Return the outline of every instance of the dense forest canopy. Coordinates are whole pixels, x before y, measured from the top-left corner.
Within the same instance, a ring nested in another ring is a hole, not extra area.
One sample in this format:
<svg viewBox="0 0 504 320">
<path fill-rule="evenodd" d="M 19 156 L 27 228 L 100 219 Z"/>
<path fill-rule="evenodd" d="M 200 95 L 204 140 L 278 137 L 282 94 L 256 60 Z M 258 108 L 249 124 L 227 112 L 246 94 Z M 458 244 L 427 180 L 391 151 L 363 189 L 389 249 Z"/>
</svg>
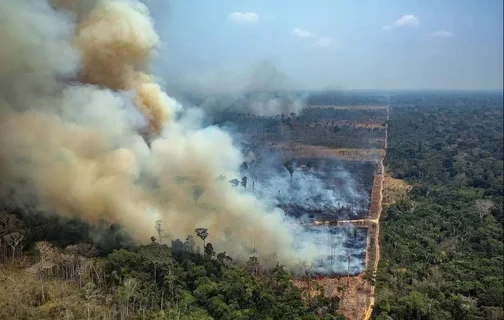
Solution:
<svg viewBox="0 0 504 320">
<path fill-rule="evenodd" d="M 381 105 L 385 106 L 388 102 L 388 97 L 382 93 L 366 92 L 357 92 L 335 91 L 320 91 L 311 93 L 307 100 L 307 104 L 316 106 L 319 105 L 329 105 L 346 106 L 369 105 Z"/>
<path fill-rule="evenodd" d="M 308 289 L 302 290 L 292 286 L 290 273 L 280 265 L 272 269 L 264 268 L 255 256 L 251 256 L 246 264 L 237 265 L 225 252 L 217 252 L 211 243 L 204 243 L 209 230 L 200 228 L 183 240 L 173 240 L 168 247 L 153 236 L 150 245 L 138 246 L 129 241 L 127 235 L 121 233 L 120 227 L 113 225 L 107 230 L 94 230 L 106 236 L 97 242 L 89 238 L 90 227 L 78 221 L 61 219 L 32 214 L 24 215 L 2 212 L 0 216 L 0 234 L 2 238 L 0 249 L 0 265 L 5 265 L 0 273 L 0 319 L 126 318 L 134 319 L 256 319 L 337 319 L 338 298 L 324 298 L 323 291 L 307 300 L 302 297 L 309 290 L 317 288 L 317 284 L 307 277 Z M 164 232 L 159 225 L 162 242 Z"/>
<path fill-rule="evenodd" d="M 386 164 L 389 173 L 397 178 L 404 179 L 413 185 L 409 200 L 401 201 L 385 209 L 381 234 L 382 255 L 377 280 L 377 305 L 374 315 L 377 319 L 492 319 L 502 319 L 504 290 L 503 273 L 503 114 L 502 95 L 489 94 L 477 95 L 435 94 L 437 95 L 397 96 L 391 97 L 391 112 L 389 126 L 389 147 L 387 151 Z"/>
</svg>

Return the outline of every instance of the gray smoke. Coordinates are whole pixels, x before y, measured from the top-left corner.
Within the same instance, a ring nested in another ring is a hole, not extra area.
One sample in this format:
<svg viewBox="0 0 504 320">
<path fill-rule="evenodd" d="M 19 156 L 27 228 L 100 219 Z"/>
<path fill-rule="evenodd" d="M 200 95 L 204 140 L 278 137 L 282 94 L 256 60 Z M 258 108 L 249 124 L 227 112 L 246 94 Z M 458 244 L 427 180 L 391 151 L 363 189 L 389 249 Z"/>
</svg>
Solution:
<svg viewBox="0 0 504 320">
<path fill-rule="evenodd" d="M 299 114 L 305 106 L 305 94 L 294 90 L 295 86 L 286 74 L 280 72 L 272 62 L 262 61 L 253 67 L 250 72 L 226 71 L 222 70 L 205 74 L 198 74 L 187 77 L 178 84 L 178 88 L 172 88 L 174 94 L 187 97 L 188 92 L 194 99 L 188 98 L 188 102 L 197 105 L 206 111 L 208 115 L 221 112 L 235 112 L 269 117 L 280 115 Z"/>
<path fill-rule="evenodd" d="M 157 80 L 150 72 L 150 62 L 161 44 L 148 8 L 136 0 L 3 0 L 0 5 L 0 196 L 2 201 L 60 216 L 77 218 L 92 223 L 104 220 L 121 224 L 137 242 L 145 244 L 154 233 L 155 220 L 162 220 L 167 233 L 173 238 L 184 238 L 198 227 L 209 228 L 209 239 L 219 251 L 226 251 L 239 261 L 247 260 L 253 247 L 264 265 L 274 265 L 278 260 L 291 268 L 304 261 L 313 263 L 327 255 L 319 251 L 322 240 L 329 232 L 311 232 L 300 225 L 298 220 L 289 218 L 268 199 L 261 199 L 246 190 L 232 187 L 226 180 L 216 179 L 221 176 L 240 177 L 239 167 L 244 158 L 229 133 L 215 126 L 203 126 L 203 112 L 185 108 L 163 91 Z M 334 247 L 340 252 L 346 251 L 343 236 Z M 145 143 L 146 138 L 152 142 L 150 150 Z"/>
</svg>

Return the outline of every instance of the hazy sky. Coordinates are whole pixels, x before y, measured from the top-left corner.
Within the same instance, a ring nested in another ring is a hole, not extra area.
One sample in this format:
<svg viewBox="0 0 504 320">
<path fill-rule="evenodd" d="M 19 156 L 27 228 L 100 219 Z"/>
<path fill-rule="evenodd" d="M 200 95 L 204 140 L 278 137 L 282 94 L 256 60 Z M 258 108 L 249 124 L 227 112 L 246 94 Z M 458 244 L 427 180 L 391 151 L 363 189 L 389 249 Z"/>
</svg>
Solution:
<svg viewBox="0 0 504 320">
<path fill-rule="evenodd" d="M 162 0 L 145 0 L 151 4 L 158 28 L 167 45 L 162 52 L 162 69 L 178 78 L 182 75 L 221 83 L 234 82 L 222 80 L 244 72 L 260 61 L 268 60 L 293 80 L 298 88 L 393 89 L 501 89 L 503 85 L 503 0 L 325 0 L 291 0 L 287 1 L 259 0 L 172 0 L 169 6 L 161 5 Z"/>
</svg>

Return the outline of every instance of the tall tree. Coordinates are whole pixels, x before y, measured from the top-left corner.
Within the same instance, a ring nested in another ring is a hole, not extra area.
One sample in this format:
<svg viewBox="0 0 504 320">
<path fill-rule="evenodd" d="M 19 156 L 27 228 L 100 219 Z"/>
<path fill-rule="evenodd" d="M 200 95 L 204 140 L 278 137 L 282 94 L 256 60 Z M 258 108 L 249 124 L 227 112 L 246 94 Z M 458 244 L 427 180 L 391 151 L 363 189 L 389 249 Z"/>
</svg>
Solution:
<svg viewBox="0 0 504 320">
<path fill-rule="evenodd" d="M 203 248 L 205 248 L 205 241 L 209 234 L 207 228 L 196 228 L 195 231 L 197 235 L 197 236 L 201 238 L 203 242 Z"/>
<path fill-rule="evenodd" d="M 18 251 L 18 246 L 21 244 L 25 237 L 21 233 L 17 232 L 13 232 L 15 233 L 8 234 L 4 236 L 4 238 L 8 245 L 11 247 L 12 251 L 12 259 L 14 259 L 16 255 L 17 249 Z"/>
<path fill-rule="evenodd" d="M 184 243 L 184 249 L 185 251 L 190 253 L 194 253 L 195 245 L 194 237 L 192 235 L 188 235 L 185 242 Z"/>
<path fill-rule="evenodd" d="M 244 161 L 240 166 L 239 170 L 242 171 L 247 170 L 249 167 L 247 163 L 247 162 Z"/>
<path fill-rule="evenodd" d="M 215 256 L 215 251 L 212 244 L 211 243 L 207 243 L 205 247 L 204 246 L 204 251 L 205 255 L 211 257 Z"/>
<path fill-rule="evenodd" d="M 490 213 L 493 207 L 494 209 L 494 204 L 491 200 L 485 199 L 479 199 L 475 201 L 475 206 L 481 222 L 483 222 L 484 217 L 490 214 Z"/>
<path fill-rule="evenodd" d="M 231 257 L 227 256 L 226 252 L 222 252 L 217 254 L 217 258 L 224 266 L 229 267 L 231 266 L 233 259 Z"/>
<path fill-rule="evenodd" d="M 257 257 L 255 256 L 251 256 L 253 257 L 249 257 L 249 259 L 246 265 L 248 272 L 253 274 L 256 275 L 258 274 L 259 268 L 260 265 Z"/>
<path fill-rule="evenodd" d="M 290 175 L 291 180 L 292 180 L 294 171 L 294 165 L 292 161 L 285 161 L 284 163 L 284 167 L 286 168 Z"/>
<path fill-rule="evenodd" d="M 84 293 L 84 299 L 86 300 L 87 318 L 88 320 L 91 319 L 91 306 L 102 298 L 102 295 L 99 289 L 93 282 L 87 282 L 83 289 Z"/>
</svg>

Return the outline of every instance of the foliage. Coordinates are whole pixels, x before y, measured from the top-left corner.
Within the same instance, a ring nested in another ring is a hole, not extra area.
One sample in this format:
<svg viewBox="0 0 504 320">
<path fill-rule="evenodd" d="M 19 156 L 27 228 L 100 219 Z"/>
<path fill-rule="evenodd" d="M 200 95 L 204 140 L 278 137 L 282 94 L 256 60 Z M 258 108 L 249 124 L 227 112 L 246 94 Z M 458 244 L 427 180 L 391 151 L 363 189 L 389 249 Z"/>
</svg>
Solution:
<svg viewBox="0 0 504 320">
<path fill-rule="evenodd" d="M 292 285 L 290 276 L 282 266 L 277 266 L 273 269 L 264 268 L 257 257 L 251 257 L 246 269 L 233 264 L 233 259 L 224 252 L 216 254 L 212 243 L 206 243 L 203 255 L 195 251 L 195 239 L 190 235 L 184 243 L 179 240 L 172 241 L 172 246 L 158 244 L 153 236 L 152 243 L 129 250 L 123 249 L 115 250 L 109 254 L 96 257 L 97 251 L 89 244 L 70 245 L 63 249 L 54 246 L 48 242 L 37 242 L 28 260 L 13 259 L 10 254 L 6 255 L 8 270 L 0 272 L 0 318 L 18 319 L 234 319 L 335 319 L 339 299 L 329 299 L 320 295 L 308 301 L 302 300 L 303 292 Z M 207 229 L 199 228 L 194 231 L 204 241 L 208 233 Z M 14 225 L 21 225 L 10 217 Z"/>
<path fill-rule="evenodd" d="M 444 95 L 418 98 L 411 96 L 396 97 L 392 104 L 389 126 L 389 148 L 387 152 L 386 165 L 390 173 L 396 178 L 405 179 L 413 186 L 408 199 L 404 199 L 386 208 L 382 219 L 381 240 L 381 257 L 377 278 L 377 296 L 374 316 L 378 319 L 385 319 L 389 316 L 396 319 L 502 319 L 504 302 L 503 259 L 503 137 L 503 122 L 502 98 L 489 95 L 452 96 Z"/>
</svg>

